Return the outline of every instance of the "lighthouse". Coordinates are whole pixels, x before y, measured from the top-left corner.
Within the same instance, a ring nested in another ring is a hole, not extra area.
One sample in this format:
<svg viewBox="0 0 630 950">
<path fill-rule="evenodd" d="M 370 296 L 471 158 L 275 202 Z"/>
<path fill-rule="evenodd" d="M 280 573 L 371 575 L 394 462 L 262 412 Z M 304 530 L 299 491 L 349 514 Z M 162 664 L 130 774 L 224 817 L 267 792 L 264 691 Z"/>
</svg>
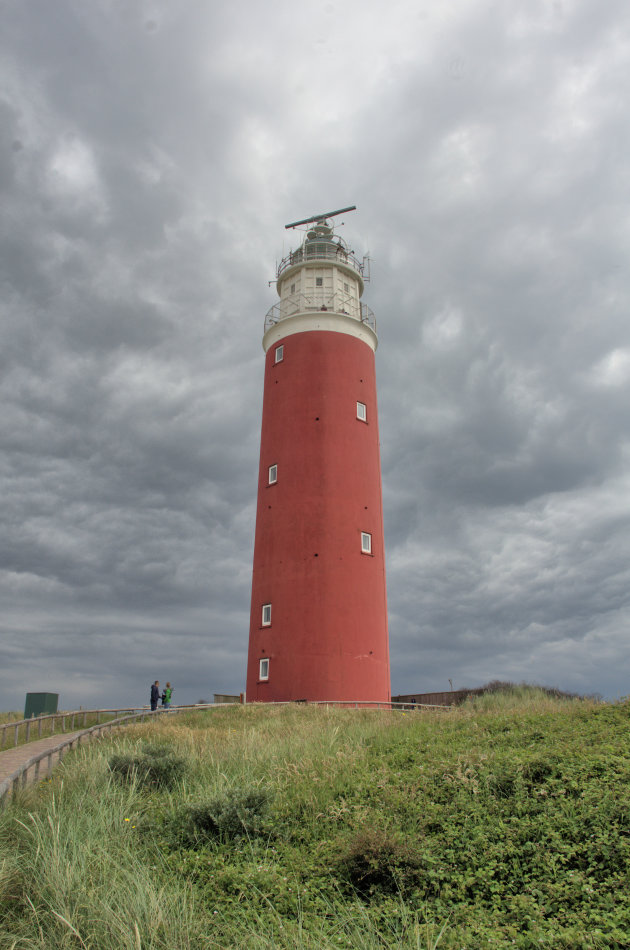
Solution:
<svg viewBox="0 0 630 950">
<path fill-rule="evenodd" d="M 361 300 L 364 288 L 364 265 L 334 229 L 334 218 L 355 206 L 289 224 L 286 228 L 306 227 L 304 241 L 277 266 L 276 284 L 279 300 L 265 316 L 263 340 L 265 370 L 246 691 L 248 702 L 296 701 L 387 702 L 391 700 L 382 499 L 375 365 L 377 338 L 374 314 Z"/>
</svg>

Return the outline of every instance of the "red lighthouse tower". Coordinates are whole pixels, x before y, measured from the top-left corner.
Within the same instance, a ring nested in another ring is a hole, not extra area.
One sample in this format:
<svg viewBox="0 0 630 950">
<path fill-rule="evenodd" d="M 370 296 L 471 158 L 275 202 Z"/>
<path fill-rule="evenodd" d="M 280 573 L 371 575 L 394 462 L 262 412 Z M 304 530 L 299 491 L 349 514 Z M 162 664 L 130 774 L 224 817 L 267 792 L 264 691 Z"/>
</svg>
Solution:
<svg viewBox="0 0 630 950">
<path fill-rule="evenodd" d="M 266 315 L 263 342 L 266 357 L 247 678 L 247 701 L 327 700 L 332 701 L 387 702 L 391 699 L 375 362 L 377 339 L 373 314 L 360 299 L 364 290 L 363 267 L 343 240 L 335 234 L 329 219 L 354 207 L 296 222 L 286 228 L 308 225 L 305 241 L 279 264 L 277 271 L 278 302 Z"/>
</svg>

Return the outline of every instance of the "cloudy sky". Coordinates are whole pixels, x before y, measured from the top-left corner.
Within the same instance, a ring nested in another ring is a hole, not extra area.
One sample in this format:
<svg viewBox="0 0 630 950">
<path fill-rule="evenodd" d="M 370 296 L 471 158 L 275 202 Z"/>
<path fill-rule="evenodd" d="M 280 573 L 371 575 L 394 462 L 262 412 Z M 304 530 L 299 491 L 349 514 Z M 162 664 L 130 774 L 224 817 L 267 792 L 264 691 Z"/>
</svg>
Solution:
<svg viewBox="0 0 630 950">
<path fill-rule="evenodd" d="M 61 707 L 143 703 L 152 679 L 174 681 L 178 703 L 244 689 L 263 377 L 262 320 L 274 301 L 275 264 L 299 238 L 284 223 L 354 203 L 341 232 L 359 256 L 371 255 L 371 279 L 363 299 L 375 311 L 393 693 L 438 690 L 502 679 L 535 682 L 612 698 L 630 693 L 630 280 L 627 262 L 630 249 L 630 8 L 625 0 L 324 0 L 319 4 L 247 0 L 0 0 L 0 709 L 21 709 L 26 691 L 59 691 Z"/>
</svg>

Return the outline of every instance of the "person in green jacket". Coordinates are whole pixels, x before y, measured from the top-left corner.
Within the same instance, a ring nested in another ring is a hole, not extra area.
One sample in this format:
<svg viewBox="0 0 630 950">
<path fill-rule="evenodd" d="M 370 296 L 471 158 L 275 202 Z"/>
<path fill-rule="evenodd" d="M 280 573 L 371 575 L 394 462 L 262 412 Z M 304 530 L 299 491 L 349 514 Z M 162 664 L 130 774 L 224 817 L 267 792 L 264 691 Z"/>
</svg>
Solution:
<svg viewBox="0 0 630 950">
<path fill-rule="evenodd" d="M 165 688 L 164 692 L 162 696 L 162 706 L 167 709 L 170 708 L 171 703 L 172 689 L 170 682 L 167 682 Z"/>
</svg>

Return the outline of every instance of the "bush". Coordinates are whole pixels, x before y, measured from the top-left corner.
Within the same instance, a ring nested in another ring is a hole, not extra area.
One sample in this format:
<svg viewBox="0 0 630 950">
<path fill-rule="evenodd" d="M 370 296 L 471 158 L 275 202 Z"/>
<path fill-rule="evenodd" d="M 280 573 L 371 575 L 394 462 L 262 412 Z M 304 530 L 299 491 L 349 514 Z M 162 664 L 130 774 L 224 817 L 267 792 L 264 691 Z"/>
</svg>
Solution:
<svg viewBox="0 0 630 950">
<path fill-rule="evenodd" d="M 163 788 L 172 788 L 183 775 L 187 768 L 187 760 L 175 754 L 166 746 L 148 745 L 137 754 L 114 754 L 109 761 L 110 771 L 121 781 L 125 783 L 134 782 L 144 787 Z"/>
<path fill-rule="evenodd" d="M 349 839 L 338 858 L 337 867 L 339 875 L 364 899 L 381 894 L 391 894 L 404 893 L 417 882 L 422 864 L 422 857 L 412 843 L 378 828 L 359 831 Z"/>
<path fill-rule="evenodd" d="M 245 837 L 253 838 L 269 832 L 269 827 L 266 819 L 269 803 L 268 794 L 261 789 L 249 790 L 234 789 L 207 802 L 189 804 L 180 809 L 173 817 L 169 824 L 170 837 L 175 844 L 187 848 L 195 848 L 212 839 L 227 841 Z"/>
</svg>

